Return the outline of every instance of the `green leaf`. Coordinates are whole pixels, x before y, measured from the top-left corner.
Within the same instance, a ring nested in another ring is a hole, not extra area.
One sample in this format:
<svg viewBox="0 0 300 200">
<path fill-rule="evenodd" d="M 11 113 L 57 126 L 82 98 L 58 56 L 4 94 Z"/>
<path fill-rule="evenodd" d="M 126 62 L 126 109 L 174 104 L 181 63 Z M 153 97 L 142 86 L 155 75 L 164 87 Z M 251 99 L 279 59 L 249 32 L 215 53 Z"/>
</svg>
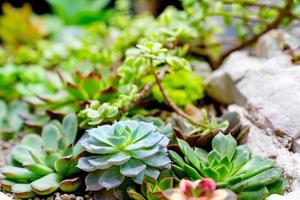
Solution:
<svg viewBox="0 0 300 200">
<path fill-rule="evenodd" d="M 76 139 L 78 128 L 78 122 L 77 117 L 75 113 L 71 113 L 64 117 L 64 118 L 62 122 L 62 127 L 63 133 L 66 137 L 67 141 L 66 146 L 73 145 L 74 145 Z"/>
<path fill-rule="evenodd" d="M 67 192 L 68 193 L 77 191 L 80 187 L 81 187 L 82 183 L 81 179 L 78 177 L 71 179 L 66 179 L 60 182 L 59 187 L 63 192 Z"/>
<path fill-rule="evenodd" d="M 163 191 L 164 190 L 171 189 L 173 186 L 173 179 L 174 181 L 173 177 L 165 177 L 167 178 L 162 178 L 164 179 L 160 180 L 159 184 L 159 188 Z"/>
<path fill-rule="evenodd" d="M 27 163 L 29 164 L 24 164 L 24 167 L 33 173 L 39 175 L 43 176 L 49 174 L 53 172 L 54 171 L 50 168 L 46 166 L 39 164 L 31 163 Z"/>
<path fill-rule="evenodd" d="M 161 167 L 163 167 L 171 163 L 171 160 L 168 158 L 167 153 L 163 152 L 161 152 L 155 155 L 150 158 L 143 160 L 144 163 L 150 166 L 158 168 Z"/>
<path fill-rule="evenodd" d="M 17 146 L 13 147 L 11 154 L 12 158 L 18 162 L 22 164 L 26 162 L 35 163 L 35 162 L 32 157 L 30 151 L 32 150 L 29 147 L 21 144 L 19 145 L 15 145 Z"/>
<path fill-rule="evenodd" d="M 35 134 L 30 134 L 26 135 L 22 140 L 21 143 L 26 146 L 30 148 L 39 153 L 41 153 L 43 142 L 40 136 Z"/>
<path fill-rule="evenodd" d="M 183 168 L 185 163 L 184 161 L 176 152 L 169 150 L 169 154 L 170 158 L 174 161 L 176 165 L 181 166 L 179 167 Z"/>
<path fill-rule="evenodd" d="M 32 188 L 34 192 L 40 195 L 47 195 L 52 193 L 57 190 L 62 179 L 62 176 L 55 173 L 52 173 L 37 180 L 31 183 Z"/>
<path fill-rule="evenodd" d="M 268 169 L 252 177 L 242 181 L 230 187 L 230 189 L 236 192 L 238 192 L 242 190 L 248 189 L 250 190 L 255 188 L 260 187 L 274 183 L 280 179 L 282 173 L 280 169 L 276 168 L 270 168 L 272 169 Z"/>
<path fill-rule="evenodd" d="M 196 180 L 200 179 L 203 177 L 196 171 L 198 170 L 196 170 L 192 167 L 186 164 L 185 164 L 183 169 L 186 174 L 187 174 L 190 179 L 195 181 Z"/>
<path fill-rule="evenodd" d="M 280 179 L 274 183 L 271 184 L 267 186 L 268 190 L 270 194 L 277 194 L 282 195 L 286 187 L 286 180 L 285 182 L 282 178 Z"/>
<path fill-rule="evenodd" d="M 237 173 L 247 162 L 248 161 L 249 161 L 251 156 L 251 152 L 250 152 L 249 148 L 243 145 L 236 147 L 236 151 L 234 157 L 232 161 L 231 175 L 233 175 Z"/>
<path fill-rule="evenodd" d="M 220 179 L 220 178 L 219 174 L 213 169 L 208 167 L 207 168 L 203 168 L 203 172 L 202 170 L 204 177 L 208 177 L 211 178 L 216 181 Z"/>
<path fill-rule="evenodd" d="M 27 169 L 18 167 L 10 166 L 5 166 L 2 170 L 1 172 L 5 177 L 10 179 L 13 180 L 23 181 L 30 180 L 34 180 L 37 176 Z"/>
<path fill-rule="evenodd" d="M 176 165 L 172 165 L 172 170 L 176 175 L 177 176 L 180 178 L 186 178 L 187 176 L 184 169 L 183 170 L 184 166 L 183 167 L 183 168 L 180 167 Z"/>
<path fill-rule="evenodd" d="M 24 199 L 29 199 L 34 197 L 35 195 L 35 193 L 33 192 L 30 184 L 14 184 L 12 187 L 12 191 L 16 196 L 17 198 Z"/>
<path fill-rule="evenodd" d="M 212 143 L 212 148 L 220 154 L 222 158 L 223 157 L 226 156 L 231 161 L 235 153 L 236 147 L 237 147 L 237 143 L 236 141 L 230 134 L 226 136 L 220 133 L 218 135 L 213 138 Z"/>
<path fill-rule="evenodd" d="M 106 170 L 105 171 L 102 175 L 99 180 L 99 184 L 106 188 L 108 190 L 116 187 L 122 184 L 125 178 L 124 176 L 120 174 L 120 168 L 115 166 L 113 166 Z"/>
<path fill-rule="evenodd" d="M 142 195 L 131 189 L 129 191 L 128 189 L 128 194 L 131 199 L 138 200 L 146 200 Z"/>
<path fill-rule="evenodd" d="M 80 171 L 76 166 L 77 165 L 77 161 L 71 156 L 66 156 L 68 157 L 63 157 L 56 160 L 54 164 L 54 165 L 56 172 L 62 175 L 67 176 L 67 177 L 76 173 Z"/>
<path fill-rule="evenodd" d="M 61 155 L 57 153 L 51 152 L 47 152 L 45 156 L 45 162 L 48 167 L 52 169 L 56 168 L 54 167 L 55 161 L 61 157 Z"/>
<path fill-rule="evenodd" d="M 200 162 L 197 156 L 194 152 L 193 150 L 186 141 L 179 139 L 177 139 L 179 146 L 182 152 L 186 157 L 191 164 L 195 167 L 197 168 L 195 169 L 200 169 L 200 167 L 199 162 Z"/>
<path fill-rule="evenodd" d="M 263 200 L 270 195 L 269 194 L 269 193 L 266 187 L 260 187 L 255 190 L 243 191 L 239 193 L 239 200 L 248 200 L 252 199 L 259 200 Z"/>
<path fill-rule="evenodd" d="M 55 125 L 51 124 L 48 124 L 44 126 L 42 133 L 42 137 L 43 143 L 47 149 L 48 148 L 54 150 L 58 151 L 58 143 L 61 137 L 61 134 L 59 130 Z"/>
</svg>

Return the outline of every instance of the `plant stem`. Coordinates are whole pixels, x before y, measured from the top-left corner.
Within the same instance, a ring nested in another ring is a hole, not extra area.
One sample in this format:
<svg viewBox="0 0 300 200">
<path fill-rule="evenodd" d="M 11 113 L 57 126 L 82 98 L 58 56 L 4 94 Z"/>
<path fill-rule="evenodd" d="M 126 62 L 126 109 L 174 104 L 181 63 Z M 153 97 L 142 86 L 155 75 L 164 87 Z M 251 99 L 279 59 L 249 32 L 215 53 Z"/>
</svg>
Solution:
<svg viewBox="0 0 300 200">
<path fill-rule="evenodd" d="M 205 125 L 199 122 L 192 117 L 187 114 L 178 107 L 169 96 L 163 86 L 162 81 L 163 80 L 161 76 L 160 78 L 155 71 L 154 65 L 153 64 L 153 60 L 151 59 L 149 59 L 150 65 L 157 84 L 165 100 L 170 107 L 179 115 L 183 117 L 193 124 L 202 127 L 206 127 Z"/>
</svg>

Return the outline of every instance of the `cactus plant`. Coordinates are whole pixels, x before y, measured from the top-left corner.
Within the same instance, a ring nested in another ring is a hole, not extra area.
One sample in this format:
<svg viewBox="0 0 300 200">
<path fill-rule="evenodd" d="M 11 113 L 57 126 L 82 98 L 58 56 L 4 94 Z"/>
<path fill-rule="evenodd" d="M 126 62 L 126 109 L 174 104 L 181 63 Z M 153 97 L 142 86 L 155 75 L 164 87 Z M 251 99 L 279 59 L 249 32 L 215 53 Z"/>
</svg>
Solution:
<svg viewBox="0 0 300 200">
<path fill-rule="evenodd" d="M 281 176 L 281 169 L 274 165 L 274 162 L 263 158 L 259 156 L 252 156 L 250 150 L 244 145 L 237 146 L 236 140 L 230 135 L 224 135 L 220 133 L 212 139 L 212 150 L 208 154 L 205 150 L 198 148 L 191 148 L 186 141 L 178 139 L 179 146 L 184 156 L 184 159 L 180 157 L 176 152 L 170 150 L 170 156 L 174 162 L 173 166 L 173 170 L 178 177 L 183 178 L 187 178 L 193 180 L 197 180 L 206 177 L 214 179 L 217 183 L 218 187 L 230 189 L 239 195 L 239 199 L 243 200 L 248 199 L 254 199 L 261 200 L 273 193 L 283 193 L 285 184 Z"/>
<path fill-rule="evenodd" d="M 171 161 L 168 157 L 166 146 L 168 145 L 169 141 L 166 136 L 157 131 L 157 128 L 151 123 L 140 122 L 129 120 L 116 122 L 112 125 L 104 125 L 88 130 L 88 136 L 81 143 L 87 152 L 91 153 L 92 155 L 80 158 L 78 164 L 79 168 L 85 171 L 90 172 L 86 178 L 87 190 L 100 190 L 104 188 L 108 190 L 113 189 L 121 185 L 127 177 L 137 183 L 141 184 L 146 174 L 156 179 L 160 175 L 160 170 L 169 167 Z"/>
<path fill-rule="evenodd" d="M 24 199 L 31 198 L 37 194 L 40 195 L 48 195 L 59 189 L 65 192 L 71 192 L 77 190 L 81 184 L 81 179 L 77 174 L 80 170 L 76 167 L 78 159 L 83 150 L 79 143 L 76 143 L 78 122 L 75 114 L 71 113 L 64 118 L 61 125 L 58 121 L 53 121 L 44 126 L 41 137 L 35 134 L 28 134 L 22 139 L 21 143 L 13 147 L 11 154 L 9 157 L 10 165 L 6 166 L 1 169 L 1 174 L 5 177 L 1 181 L 1 187 L 5 190 L 14 193 L 19 198 Z"/>
</svg>

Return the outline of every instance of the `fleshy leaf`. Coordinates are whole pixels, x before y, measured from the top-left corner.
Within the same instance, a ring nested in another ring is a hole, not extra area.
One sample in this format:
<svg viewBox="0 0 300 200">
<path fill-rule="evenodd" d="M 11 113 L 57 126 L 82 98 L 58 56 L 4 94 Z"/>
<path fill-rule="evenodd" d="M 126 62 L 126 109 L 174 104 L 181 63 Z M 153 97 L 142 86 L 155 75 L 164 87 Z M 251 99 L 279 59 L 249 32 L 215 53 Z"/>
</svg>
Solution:
<svg viewBox="0 0 300 200">
<path fill-rule="evenodd" d="M 47 195 L 52 193 L 57 190 L 62 179 L 62 176 L 54 173 L 52 173 L 37 180 L 31 183 L 32 188 L 34 192 L 40 195 Z"/>
</svg>

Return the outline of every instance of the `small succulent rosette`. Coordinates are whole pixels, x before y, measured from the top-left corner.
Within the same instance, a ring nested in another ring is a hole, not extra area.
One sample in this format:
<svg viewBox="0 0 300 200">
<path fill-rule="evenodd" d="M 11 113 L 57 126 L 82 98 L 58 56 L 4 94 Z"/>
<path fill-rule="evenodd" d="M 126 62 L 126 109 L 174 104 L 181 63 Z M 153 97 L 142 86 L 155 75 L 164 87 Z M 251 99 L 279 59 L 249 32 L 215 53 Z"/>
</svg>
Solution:
<svg viewBox="0 0 300 200">
<path fill-rule="evenodd" d="M 120 186 L 127 178 L 130 179 L 136 183 L 141 184 L 145 176 L 146 175 L 157 179 L 162 169 L 169 168 L 171 161 L 168 156 L 167 147 L 169 141 L 167 137 L 159 132 L 157 128 L 151 123 L 139 122 L 131 120 L 124 121 L 116 122 L 112 125 L 104 125 L 88 130 L 88 136 L 81 143 L 85 150 L 91 154 L 90 156 L 80 158 L 78 165 L 79 168 L 85 171 L 90 172 L 87 176 L 85 182 L 86 182 L 87 190 L 94 191 L 105 189 L 109 190 Z"/>
</svg>

